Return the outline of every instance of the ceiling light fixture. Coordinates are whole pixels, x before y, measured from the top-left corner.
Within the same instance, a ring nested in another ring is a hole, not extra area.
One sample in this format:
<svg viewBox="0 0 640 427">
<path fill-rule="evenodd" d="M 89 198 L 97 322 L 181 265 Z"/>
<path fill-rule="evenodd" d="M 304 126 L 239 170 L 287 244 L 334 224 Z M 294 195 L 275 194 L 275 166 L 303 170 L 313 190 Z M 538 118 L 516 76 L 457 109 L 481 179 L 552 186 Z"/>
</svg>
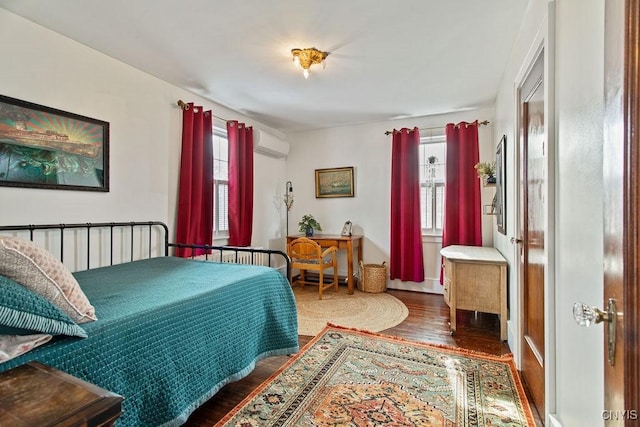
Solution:
<svg viewBox="0 0 640 427">
<path fill-rule="evenodd" d="M 313 47 L 311 48 L 300 49 L 296 48 L 290 50 L 292 54 L 294 63 L 295 63 L 303 68 L 303 74 L 305 79 L 309 77 L 310 71 L 309 69 L 311 65 L 316 64 L 322 64 L 323 68 L 327 67 L 326 66 L 325 60 L 329 53 L 320 51 Z"/>
</svg>

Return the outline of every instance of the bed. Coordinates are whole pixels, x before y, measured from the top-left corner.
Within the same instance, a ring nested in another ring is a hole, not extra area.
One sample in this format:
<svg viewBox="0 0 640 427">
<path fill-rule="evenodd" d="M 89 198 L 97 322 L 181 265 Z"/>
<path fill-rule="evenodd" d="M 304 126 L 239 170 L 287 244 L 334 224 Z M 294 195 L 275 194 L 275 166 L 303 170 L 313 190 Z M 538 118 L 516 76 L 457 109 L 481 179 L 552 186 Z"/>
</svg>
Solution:
<svg viewBox="0 0 640 427">
<path fill-rule="evenodd" d="M 52 230 L 57 234 L 44 240 L 59 245 L 62 259 L 70 240 L 85 242 L 88 251 L 97 229 L 107 229 L 107 237 L 98 230 L 98 240 L 111 246 L 109 255 L 95 253 L 86 255 L 86 270 L 73 272 L 73 276 L 95 309 L 97 320 L 79 324 L 87 338 L 60 335 L 22 355 L 0 364 L 0 372 L 34 360 L 47 364 L 124 397 L 122 416 L 116 421 L 118 426 L 180 425 L 186 421 L 191 412 L 214 395 L 225 384 L 240 379 L 252 371 L 257 361 L 269 356 L 290 354 L 298 351 L 296 305 L 288 280 L 288 257 L 280 251 L 249 249 L 250 257 L 265 256 L 267 266 L 212 262 L 210 258 L 221 260 L 223 255 L 243 253 L 243 248 L 199 246 L 198 250 L 213 253 L 196 260 L 168 256 L 171 247 L 184 246 L 168 243 L 165 224 L 156 222 L 117 223 L 0 227 L 0 236 L 26 228 L 31 240 L 39 230 Z M 137 227 L 149 227 L 149 257 L 136 259 L 134 247 L 140 240 L 133 231 Z M 120 243 L 114 244 L 114 229 L 131 227 L 131 250 Z M 122 263 L 113 262 L 114 246 L 131 258 Z M 110 258 L 110 265 L 94 267 L 90 263 L 96 258 Z M 273 266 L 276 262 L 271 257 L 282 257 L 287 276 Z M 160 241 L 161 256 L 152 256 L 153 239 Z M 163 236 L 156 238 L 152 228 L 159 227 Z M 74 259 L 85 258 L 72 251 Z M 72 239 L 64 235 L 70 231 L 74 233 Z"/>
</svg>

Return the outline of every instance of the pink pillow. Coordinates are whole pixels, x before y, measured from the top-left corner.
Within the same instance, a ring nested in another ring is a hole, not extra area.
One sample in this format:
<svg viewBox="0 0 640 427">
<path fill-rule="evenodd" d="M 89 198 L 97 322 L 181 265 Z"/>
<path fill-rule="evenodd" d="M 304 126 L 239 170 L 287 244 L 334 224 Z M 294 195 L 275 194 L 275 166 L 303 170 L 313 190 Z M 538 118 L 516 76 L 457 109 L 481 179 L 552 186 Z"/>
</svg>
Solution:
<svg viewBox="0 0 640 427">
<path fill-rule="evenodd" d="M 95 310 L 73 276 L 66 267 L 49 252 L 31 241 L 13 237 L 0 236 L 0 273 L 40 295 L 50 301 L 68 315 L 77 323 L 84 323 L 96 320 Z"/>
</svg>

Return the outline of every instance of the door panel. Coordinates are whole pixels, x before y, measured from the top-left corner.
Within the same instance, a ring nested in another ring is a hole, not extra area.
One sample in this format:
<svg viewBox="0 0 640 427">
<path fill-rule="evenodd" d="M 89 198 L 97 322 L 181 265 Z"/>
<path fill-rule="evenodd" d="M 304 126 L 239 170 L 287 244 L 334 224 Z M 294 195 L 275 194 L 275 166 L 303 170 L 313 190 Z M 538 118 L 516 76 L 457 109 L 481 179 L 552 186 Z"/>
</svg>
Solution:
<svg viewBox="0 0 640 427">
<path fill-rule="evenodd" d="M 546 176 L 545 141 L 545 108 L 543 75 L 544 65 L 544 54 L 542 51 L 520 89 L 520 101 L 522 114 L 520 123 L 521 145 L 519 162 L 522 172 L 521 180 L 522 238 L 522 248 L 520 266 L 523 294 L 523 314 L 522 345 L 523 351 L 522 374 L 531 392 L 534 404 L 540 414 L 544 414 L 545 380 L 545 349 L 544 345 L 545 331 L 545 300 L 544 296 L 546 263 L 545 258 L 545 214 L 547 207 L 545 197 Z"/>
</svg>

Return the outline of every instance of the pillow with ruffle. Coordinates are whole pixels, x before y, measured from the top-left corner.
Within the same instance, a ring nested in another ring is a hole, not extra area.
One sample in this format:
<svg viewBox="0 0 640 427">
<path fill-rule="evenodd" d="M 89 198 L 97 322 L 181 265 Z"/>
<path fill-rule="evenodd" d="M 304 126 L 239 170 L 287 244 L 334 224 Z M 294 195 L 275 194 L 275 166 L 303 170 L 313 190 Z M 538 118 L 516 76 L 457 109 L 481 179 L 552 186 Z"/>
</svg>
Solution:
<svg viewBox="0 0 640 427">
<path fill-rule="evenodd" d="M 86 332 L 65 313 L 48 300 L 10 279 L 0 274 L 0 335 L 23 335 L 42 334 L 76 336 L 83 338 L 87 336 Z"/>
<path fill-rule="evenodd" d="M 26 353 L 31 350 L 46 343 L 51 340 L 52 335 L 44 334 L 36 334 L 32 335 L 0 335 L 0 364 Z"/>
<path fill-rule="evenodd" d="M 5 276 L 49 300 L 63 311 L 77 323 L 84 323 L 96 320 L 95 310 L 73 276 L 66 267 L 49 252 L 31 241 L 9 236 L 0 236 L 0 274 Z"/>
</svg>

